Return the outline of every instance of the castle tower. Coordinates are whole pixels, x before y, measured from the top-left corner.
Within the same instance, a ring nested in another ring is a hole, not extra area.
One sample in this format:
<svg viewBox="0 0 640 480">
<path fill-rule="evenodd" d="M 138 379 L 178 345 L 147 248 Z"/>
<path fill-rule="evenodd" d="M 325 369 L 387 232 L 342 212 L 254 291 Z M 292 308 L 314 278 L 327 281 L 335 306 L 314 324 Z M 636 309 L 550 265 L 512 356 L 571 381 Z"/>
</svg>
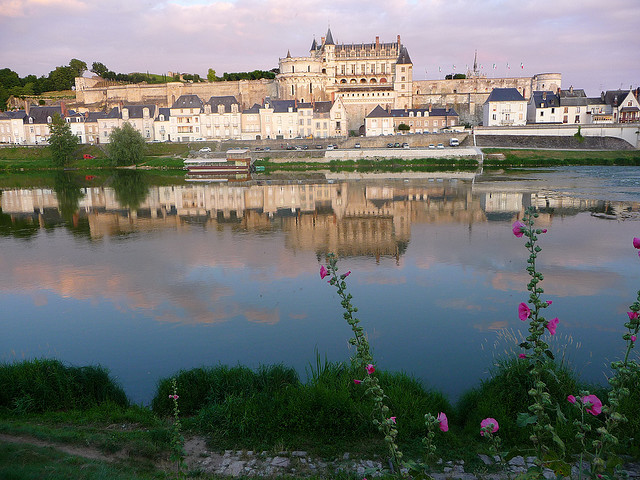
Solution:
<svg viewBox="0 0 640 480">
<path fill-rule="evenodd" d="M 402 46 L 395 66 L 394 85 L 394 89 L 396 97 L 395 106 L 397 108 L 412 108 L 413 92 L 413 84 L 412 71 L 413 65 L 408 53 L 406 47 Z M 398 35 L 398 45 L 400 45 L 400 39 Z"/>
</svg>

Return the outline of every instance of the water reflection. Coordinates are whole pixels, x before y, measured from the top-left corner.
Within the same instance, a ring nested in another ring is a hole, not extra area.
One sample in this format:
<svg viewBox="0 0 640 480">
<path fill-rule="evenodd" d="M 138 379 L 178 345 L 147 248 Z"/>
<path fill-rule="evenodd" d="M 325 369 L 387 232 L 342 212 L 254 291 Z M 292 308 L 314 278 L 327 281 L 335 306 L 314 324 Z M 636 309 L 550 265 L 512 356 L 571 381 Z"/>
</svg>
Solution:
<svg viewBox="0 0 640 480">
<path fill-rule="evenodd" d="M 640 279 L 630 238 L 638 235 L 636 219 L 640 218 L 640 180 L 640 169 L 627 169 L 617 177 L 612 173 L 586 178 L 568 171 L 498 175 L 395 178 L 332 176 L 314 181 L 293 180 L 195 185 L 180 179 L 157 186 L 142 172 L 117 178 L 108 173 L 91 180 L 73 175 L 49 179 L 51 187 L 4 189 L 0 195 L 0 304 L 3 310 L 0 361 L 18 356 L 54 355 L 73 364 L 102 364 L 112 369 L 135 401 L 148 401 L 158 377 L 201 364 L 248 364 L 285 362 L 303 373 L 315 347 L 333 361 L 348 358 L 346 339 L 349 334 L 332 291 L 318 279 L 318 265 L 327 251 L 339 252 L 343 268 L 354 270 L 349 282 L 381 367 L 408 371 L 454 396 L 481 379 L 489 363 L 480 345 L 492 343 L 497 328 L 522 328 L 514 307 L 526 298 L 525 247 L 511 233 L 510 224 L 530 204 L 540 208 L 540 225 L 553 227 L 542 240 L 544 251 L 539 263 L 555 316 L 561 318 L 562 332 L 581 341 L 585 352 L 576 354 L 579 369 L 589 361 L 598 368 L 581 369 L 599 382 L 607 360 L 617 351 L 625 314 Z"/>
</svg>

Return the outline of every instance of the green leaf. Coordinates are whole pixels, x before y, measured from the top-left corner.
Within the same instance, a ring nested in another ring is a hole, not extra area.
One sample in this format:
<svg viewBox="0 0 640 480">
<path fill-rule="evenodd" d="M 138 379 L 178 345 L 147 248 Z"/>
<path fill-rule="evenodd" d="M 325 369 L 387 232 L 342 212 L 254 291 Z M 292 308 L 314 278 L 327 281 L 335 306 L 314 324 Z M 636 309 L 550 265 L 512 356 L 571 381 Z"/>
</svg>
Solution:
<svg viewBox="0 0 640 480">
<path fill-rule="evenodd" d="M 544 352 L 546 356 L 553 360 L 554 358 L 554 357 L 553 353 L 549 350 L 545 350 Z"/>
<path fill-rule="evenodd" d="M 535 415 L 527 413 L 519 413 L 517 417 L 517 426 L 520 427 L 525 427 L 528 425 L 533 424 L 537 422 L 537 415 Z"/>
<path fill-rule="evenodd" d="M 553 432 L 552 430 L 552 438 L 554 442 L 555 443 L 560 447 L 563 452 L 564 452 L 566 448 L 564 443 L 554 430 Z"/>
</svg>

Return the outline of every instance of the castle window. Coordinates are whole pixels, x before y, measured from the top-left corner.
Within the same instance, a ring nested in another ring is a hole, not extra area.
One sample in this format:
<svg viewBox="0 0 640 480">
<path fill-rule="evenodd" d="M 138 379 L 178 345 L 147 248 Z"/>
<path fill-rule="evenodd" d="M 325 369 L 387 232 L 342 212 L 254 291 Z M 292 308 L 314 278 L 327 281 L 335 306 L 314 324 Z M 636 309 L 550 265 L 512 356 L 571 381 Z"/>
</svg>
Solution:
<svg viewBox="0 0 640 480">
<path fill-rule="evenodd" d="M 310 72 L 310 64 L 308 67 L 308 72 Z"/>
<path fill-rule="evenodd" d="M 292 73 L 295 73 L 295 65 L 292 65 Z"/>
</svg>

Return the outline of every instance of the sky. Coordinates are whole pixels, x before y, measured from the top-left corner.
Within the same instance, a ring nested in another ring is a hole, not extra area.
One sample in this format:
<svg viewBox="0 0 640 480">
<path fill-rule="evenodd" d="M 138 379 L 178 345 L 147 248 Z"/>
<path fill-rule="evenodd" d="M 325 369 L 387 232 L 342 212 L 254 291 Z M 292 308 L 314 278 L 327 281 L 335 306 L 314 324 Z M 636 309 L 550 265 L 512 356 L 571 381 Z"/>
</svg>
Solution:
<svg viewBox="0 0 640 480">
<path fill-rule="evenodd" d="M 307 56 L 314 37 L 319 41 L 330 26 L 335 43 L 372 43 L 378 35 L 381 42 L 394 42 L 399 34 L 414 64 L 414 79 L 441 79 L 448 73 L 464 73 L 473 63 L 476 49 L 481 71 L 489 77 L 526 76 L 547 72 L 562 73 L 562 87 L 582 88 L 592 97 L 604 90 L 637 87 L 640 81 L 640 0 L 421 0 L 370 0 L 366 1 L 298 0 L 0 0 L 0 68 L 10 68 L 23 77 L 29 74 L 46 75 L 57 66 L 66 65 L 74 57 L 90 65 L 97 60 L 118 73 L 145 72 L 157 73 L 176 72 L 205 74 L 212 67 L 217 73 L 273 69 L 289 49 L 293 56 Z"/>
</svg>

